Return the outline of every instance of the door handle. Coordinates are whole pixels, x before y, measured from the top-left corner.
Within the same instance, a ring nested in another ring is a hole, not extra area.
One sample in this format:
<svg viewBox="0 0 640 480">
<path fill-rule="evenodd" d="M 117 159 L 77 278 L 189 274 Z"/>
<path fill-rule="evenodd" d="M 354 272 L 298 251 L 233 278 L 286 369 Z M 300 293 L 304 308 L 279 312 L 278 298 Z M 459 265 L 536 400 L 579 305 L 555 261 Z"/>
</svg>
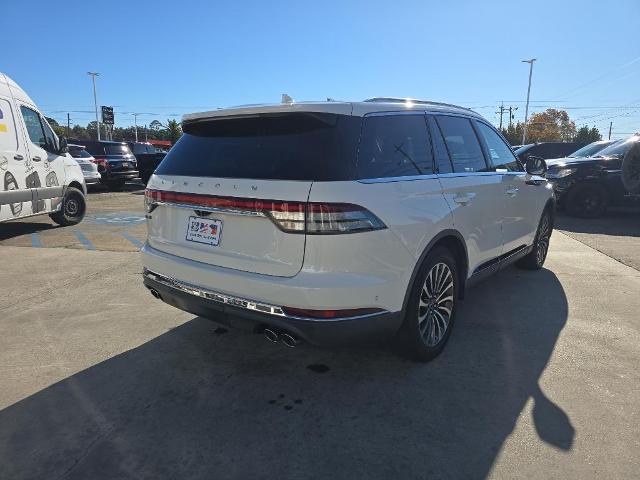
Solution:
<svg viewBox="0 0 640 480">
<path fill-rule="evenodd" d="M 510 196 L 511 197 L 515 197 L 517 194 L 519 190 L 519 188 L 517 187 L 511 187 L 506 190 L 506 194 Z"/>
<path fill-rule="evenodd" d="M 476 196 L 473 194 L 456 194 L 453 199 L 455 203 L 462 205 L 467 205 L 471 200 L 473 196 Z"/>
<path fill-rule="evenodd" d="M 21 155 L 19 154 L 15 154 L 17 155 L 14 155 L 14 160 L 16 160 L 20 161 L 24 159 L 25 158 Z"/>
<path fill-rule="evenodd" d="M 37 156 L 35 156 L 31 158 L 33 159 L 31 160 L 36 161 L 41 161 L 41 157 Z"/>
</svg>

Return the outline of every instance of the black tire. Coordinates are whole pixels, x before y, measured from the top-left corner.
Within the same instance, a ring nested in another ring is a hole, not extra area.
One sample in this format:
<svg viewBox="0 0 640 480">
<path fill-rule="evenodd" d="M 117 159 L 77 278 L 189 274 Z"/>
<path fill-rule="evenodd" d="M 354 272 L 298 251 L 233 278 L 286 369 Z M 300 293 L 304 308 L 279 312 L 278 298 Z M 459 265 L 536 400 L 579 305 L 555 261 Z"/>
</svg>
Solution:
<svg viewBox="0 0 640 480">
<path fill-rule="evenodd" d="M 516 266 L 523 269 L 532 270 L 538 270 L 542 268 L 546 259 L 548 251 L 550 239 L 553 231 L 553 217 L 550 210 L 546 209 L 543 214 L 539 223 L 534 242 L 532 251 L 524 257 L 516 262 Z"/>
<path fill-rule="evenodd" d="M 623 185 L 628 192 L 634 194 L 640 194 L 640 143 L 636 143 L 624 157 L 621 169 L 622 169 L 621 173 Z"/>
<path fill-rule="evenodd" d="M 596 184 L 587 183 L 574 186 L 568 193 L 565 205 L 566 210 L 570 215 L 582 218 L 595 218 L 601 216 L 606 210 L 608 202 L 607 192 L 604 188 Z"/>
<path fill-rule="evenodd" d="M 454 323 L 459 290 L 459 278 L 456 259 L 448 249 L 441 247 L 437 247 L 427 255 L 423 262 L 412 286 L 403 324 L 397 336 L 397 344 L 400 353 L 418 361 L 425 362 L 431 360 L 440 354 L 448 341 Z M 442 280 L 439 289 L 429 293 L 428 280 L 435 279 L 440 273 Z M 448 320 L 445 318 L 449 310 Z M 451 280 L 450 287 L 447 278 Z"/>
<path fill-rule="evenodd" d="M 59 225 L 64 226 L 70 226 L 80 223 L 84 217 L 86 210 L 86 202 L 85 197 L 81 191 L 73 187 L 68 187 L 63 198 L 60 211 L 50 214 L 50 218 Z"/>
</svg>

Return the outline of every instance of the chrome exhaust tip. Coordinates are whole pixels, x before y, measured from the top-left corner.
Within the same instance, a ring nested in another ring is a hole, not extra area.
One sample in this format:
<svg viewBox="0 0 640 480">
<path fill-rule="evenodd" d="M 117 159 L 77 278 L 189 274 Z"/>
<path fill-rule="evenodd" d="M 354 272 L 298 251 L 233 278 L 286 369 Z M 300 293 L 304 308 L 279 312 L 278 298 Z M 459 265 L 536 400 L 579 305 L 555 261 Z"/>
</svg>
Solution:
<svg viewBox="0 0 640 480">
<path fill-rule="evenodd" d="M 282 342 L 286 347 L 293 348 L 297 346 L 299 342 L 299 340 L 294 336 L 286 332 L 283 332 L 280 336 L 280 338 Z"/>
<path fill-rule="evenodd" d="M 160 293 L 156 290 L 152 288 L 151 287 L 150 291 L 153 296 L 157 299 L 161 299 L 161 297 Z"/>
<path fill-rule="evenodd" d="M 277 343 L 279 340 L 279 336 L 277 332 L 269 328 L 265 328 L 263 332 L 266 339 L 270 341 L 270 342 Z"/>
</svg>

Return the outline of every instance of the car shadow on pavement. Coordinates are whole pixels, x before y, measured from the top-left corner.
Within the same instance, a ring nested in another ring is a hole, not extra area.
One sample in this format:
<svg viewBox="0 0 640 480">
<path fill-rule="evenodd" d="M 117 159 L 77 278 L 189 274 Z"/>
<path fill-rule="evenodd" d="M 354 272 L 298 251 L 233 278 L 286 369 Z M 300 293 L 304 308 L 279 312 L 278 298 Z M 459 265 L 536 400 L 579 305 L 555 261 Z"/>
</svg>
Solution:
<svg viewBox="0 0 640 480">
<path fill-rule="evenodd" d="M 455 332 L 442 355 L 426 365 L 395 357 L 387 347 L 364 347 L 327 350 L 303 345 L 295 349 L 269 343 L 258 335 L 230 332 L 198 317 L 140 346 L 71 376 L 0 411 L 0 478 L 369 478 L 486 478 L 501 448 L 521 415 L 537 431 L 526 438 L 538 438 L 559 450 L 570 451 L 575 433 L 567 414 L 546 395 L 539 382 L 568 317 L 567 301 L 561 283 L 551 271 L 526 272 L 510 268 L 469 292 L 459 311 Z M 524 406 L 533 401 L 532 419 Z"/>
<path fill-rule="evenodd" d="M 0 241 L 7 240 L 15 237 L 37 233 L 47 230 L 58 228 L 58 226 L 51 221 L 47 223 L 40 221 L 15 221 L 3 223 L 0 229 Z"/>
<path fill-rule="evenodd" d="M 607 211 L 602 217 L 590 219 L 572 217 L 565 214 L 560 214 L 556 217 L 555 228 L 569 232 L 580 233 L 599 234 L 617 236 L 625 236 L 640 237 L 640 209 L 618 209 Z"/>
</svg>

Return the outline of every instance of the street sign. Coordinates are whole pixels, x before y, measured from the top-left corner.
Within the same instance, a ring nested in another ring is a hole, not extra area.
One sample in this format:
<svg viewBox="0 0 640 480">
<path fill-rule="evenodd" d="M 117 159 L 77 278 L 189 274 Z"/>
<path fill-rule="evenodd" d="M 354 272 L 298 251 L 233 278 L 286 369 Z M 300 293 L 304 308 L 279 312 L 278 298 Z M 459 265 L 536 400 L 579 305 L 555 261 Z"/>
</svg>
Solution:
<svg viewBox="0 0 640 480">
<path fill-rule="evenodd" d="M 101 106 L 102 114 L 102 122 L 105 124 L 113 125 L 114 123 L 114 116 L 113 107 L 103 106 Z"/>
</svg>

